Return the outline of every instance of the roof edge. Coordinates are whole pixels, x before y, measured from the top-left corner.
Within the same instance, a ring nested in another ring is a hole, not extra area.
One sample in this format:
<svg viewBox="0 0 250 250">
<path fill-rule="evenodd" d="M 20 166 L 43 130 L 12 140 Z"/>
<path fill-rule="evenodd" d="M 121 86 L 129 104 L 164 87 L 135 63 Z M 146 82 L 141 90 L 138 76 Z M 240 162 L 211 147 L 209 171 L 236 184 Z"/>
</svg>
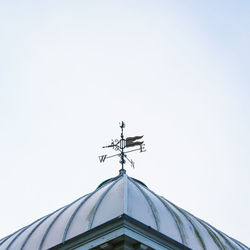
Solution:
<svg viewBox="0 0 250 250">
<path fill-rule="evenodd" d="M 96 227 L 91 229 L 88 231 L 78 235 L 64 242 L 50 248 L 48 250 L 63 250 L 70 249 L 74 247 L 81 246 L 94 240 L 100 238 L 104 238 L 103 236 L 118 229 L 124 228 L 129 229 L 134 232 L 136 232 L 148 239 L 149 239 L 163 247 L 175 247 L 173 249 L 192 250 L 186 246 L 163 234 L 156 230 L 133 218 L 125 214 L 123 214 L 115 218 Z"/>
</svg>

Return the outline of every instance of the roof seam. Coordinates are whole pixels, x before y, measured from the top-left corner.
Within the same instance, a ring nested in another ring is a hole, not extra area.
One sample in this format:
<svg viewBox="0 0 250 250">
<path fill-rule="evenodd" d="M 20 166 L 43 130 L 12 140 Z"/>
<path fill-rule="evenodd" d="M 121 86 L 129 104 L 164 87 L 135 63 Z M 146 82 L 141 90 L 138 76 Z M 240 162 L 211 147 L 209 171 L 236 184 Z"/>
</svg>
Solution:
<svg viewBox="0 0 250 250">
<path fill-rule="evenodd" d="M 220 247 L 225 250 L 225 248 L 218 237 L 210 228 L 206 226 L 201 222 L 199 218 L 195 217 L 200 224 L 205 228 L 212 238 L 218 247 Z"/>
<path fill-rule="evenodd" d="M 48 233 L 52 227 L 53 225 L 57 220 L 70 206 L 74 204 L 78 201 L 82 199 L 86 196 L 88 195 L 88 194 L 81 197 L 73 202 L 64 207 L 62 210 L 50 224 L 47 229 L 45 233 L 46 234 L 44 234 L 39 246 L 39 250 L 41 250 L 45 241 L 46 237 L 47 237 Z"/>
<path fill-rule="evenodd" d="M 152 212 L 154 219 L 155 219 L 156 227 L 158 231 L 160 230 L 158 221 L 157 217 L 155 213 L 156 210 L 151 200 L 148 196 L 142 189 L 132 178 L 128 177 L 129 179 L 140 191 L 141 192 L 148 203 Z"/>
<path fill-rule="evenodd" d="M 244 249 L 245 250 L 244 246 L 245 248 L 245 245 L 244 244 L 235 239 L 234 239 L 223 232 L 222 233 L 222 234 L 229 238 L 231 239 L 229 240 L 231 240 L 236 243 L 236 244 L 240 246 L 240 248 Z M 247 249 L 249 249 L 248 246 Z"/>
<path fill-rule="evenodd" d="M 237 245 L 242 249 L 244 250 L 244 248 L 239 244 L 237 240 L 235 240 L 223 232 L 220 233 L 225 237 L 227 237 Z"/>
<path fill-rule="evenodd" d="M 168 202 L 178 210 L 189 222 L 193 227 L 198 238 L 204 250 L 205 248 L 206 250 L 206 247 L 204 241 L 203 241 L 199 231 L 198 229 L 189 217 L 185 214 L 183 210 L 174 204 L 169 201 Z"/>
<path fill-rule="evenodd" d="M 1 239 L 0 246 L 6 241 L 14 235 L 22 230 L 23 230 L 27 227 L 29 226 L 26 226 L 24 227 L 9 235 Z"/>
<path fill-rule="evenodd" d="M 63 243 L 64 243 L 68 232 L 72 222 L 76 214 L 79 210 L 89 198 L 104 187 L 107 185 L 105 183 L 105 185 L 95 190 L 91 193 L 81 202 L 72 215 L 69 220 L 67 224 L 63 235 L 62 242 Z M 115 180 L 120 176 L 113 178 Z"/>
<path fill-rule="evenodd" d="M 40 218 L 24 228 L 23 229 L 22 231 L 17 234 L 14 238 L 14 239 L 11 240 L 11 241 L 6 248 L 6 250 L 10 249 L 9 248 L 18 237 L 30 227 L 34 224 L 40 220 L 41 220 L 48 216 L 47 214 L 46 216 L 45 216 L 41 218 Z"/>
<path fill-rule="evenodd" d="M 176 215 L 172 209 L 170 209 L 169 205 L 163 201 L 161 197 L 157 195 L 152 191 L 149 189 L 148 189 L 151 193 L 157 197 L 164 206 L 170 213 L 172 216 L 174 220 L 178 230 L 183 244 L 186 244 L 184 233 L 178 222 L 176 218 Z"/>
<path fill-rule="evenodd" d="M 226 243 L 227 242 L 233 249 L 234 247 L 230 241 L 232 241 L 234 244 L 236 240 L 228 236 L 224 233 L 214 227 L 208 223 L 202 220 L 202 221 L 210 227 L 218 234 L 224 239 L 225 239 Z M 240 247 L 241 249 L 245 249 L 241 246 Z M 249 249 L 248 247 L 245 248 Z"/>
<path fill-rule="evenodd" d="M 247 248 L 245 249 L 250 249 L 250 248 L 249 248 L 243 243 L 242 243 L 236 239 L 234 239 L 230 237 L 232 240 L 236 241 L 236 242 L 244 247 L 244 249 Z M 228 237 L 229 237 L 229 236 L 228 235 Z"/>
<path fill-rule="evenodd" d="M 99 206 L 106 195 L 113 187 L 120 179 L 122 177 L 120 177 L 116 180 L 115 181 L 115 182 L 110 185 L 107 190 L 103 193 L 98 201 L 92 214 L 90 220 L 88 227 L 89 230 L 92 226 L 95 214 L 96 214 L 97 210 L 99 207 Z"/>
<path fill-rule="evenodd" d="M 42 223 L 57 212 L 61 209 L 63 208 L 61 208 L 57 210 L 48 215 L 46 215 L 48 216 L 44 218 L 34 227 L 26 238 L 21 247 L 22 250 L 26 244 L 28 240 L 31 236 Z"/>
<path fill-rule="evenodd" d="M 212 226 L 206 222 L 202 220 L 202 222 L 206 224 L 210 227 L 218 234 L 227 242 L 227 244 L 231 246 L 233 250 L 234 248 L 234 247 L 231 243 L 220 231 L 216 229 Z"/>
<path fill-rule="evenodd" d="M 197 217 L 193 215 L 186 211 L 187 214 L 197 220 L 200 224 L 209 234 L 212 239 L 219 248 L 220 246 L 220 248 L 225 250 L 225 248 L 216 234 L 207 226 L 203 224 L 201 220 Z"/>
<path fill-rule="evenodd" d="M 86 197 L 79 205 L 71 216 L 67 224 L 63 235 L 62 242 L 63 244 L 65 240 L 70 226 L 75 216 L 78 211 L 87 200 L 94 194 L 98 191 L 100 190 L 98 189 L 99 190 L 95 190 Z"/>
</svg>

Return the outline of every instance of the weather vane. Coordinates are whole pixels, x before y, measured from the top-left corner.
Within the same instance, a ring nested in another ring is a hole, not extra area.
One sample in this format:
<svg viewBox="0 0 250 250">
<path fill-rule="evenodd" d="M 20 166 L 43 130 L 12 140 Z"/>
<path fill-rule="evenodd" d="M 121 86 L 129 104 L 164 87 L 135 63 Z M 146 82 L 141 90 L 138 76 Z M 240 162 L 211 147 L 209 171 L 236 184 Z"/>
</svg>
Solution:
<svg viewBox="0 0 250 250">
<path fill-rule="evenodd" d="M 134 168 L 134 164 L 133 160 L 129 159 L 127 156 L 128 153 L 136 151 L 145 152 L 145 146 L 144 141 L 137 141 L 143 138 L 143 136 L 137 136 L 124 138 L 124 136 L 123 131 L 125 127 L 125 123 L 123 121 L 120 123 L 121 133 L 121 138 L 120 140 L 116 139 L 111 141 L 111 144 L 107 146 L 103 146 L 103 148 L 111 148 L 119 152 L 118 154 L 110 155 L 108 156 L 107 154 L 99 156 L 99 159 L 101 163 L 105 162 L 106 159 L 111 158 L 116 156 L 120 157 L 120 162 L 122 166 L 122 168 L 119 173 L 123 173 L 125 172 L 124 167 L 125 162 L 126 164 L 126 160 L 130 163 L 132 168 Z M 126 148 L 130 148 L 132 147 L 138 147 L 131 150 L 125 151 Z"/>
</svg>

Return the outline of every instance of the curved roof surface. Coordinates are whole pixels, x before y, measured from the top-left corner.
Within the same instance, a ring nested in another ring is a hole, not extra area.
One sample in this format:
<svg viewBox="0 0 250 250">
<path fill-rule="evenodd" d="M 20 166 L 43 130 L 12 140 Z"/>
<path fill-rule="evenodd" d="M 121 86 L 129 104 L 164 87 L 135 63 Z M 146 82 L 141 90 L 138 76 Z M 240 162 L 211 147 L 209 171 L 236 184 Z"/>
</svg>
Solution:
<svg viewBox="0 0 250 250">
<path fill-rule="evenodd" d="M 161 196 L 157 195 L 141 182 L 130 177 L 125 174 L 108 180 L 99 185 L 96 190 L 57 210 L 52 213 L 41 218 L 31 224 L 0 240 L 0 249 L 47 249 L 74 237 L 123 214 L 125 214 L 166 235 L 188 247 L 195 249 L 250 249 L 236 240 L 231 238 L 202 220 L 175 205 Z"/>
</svg>

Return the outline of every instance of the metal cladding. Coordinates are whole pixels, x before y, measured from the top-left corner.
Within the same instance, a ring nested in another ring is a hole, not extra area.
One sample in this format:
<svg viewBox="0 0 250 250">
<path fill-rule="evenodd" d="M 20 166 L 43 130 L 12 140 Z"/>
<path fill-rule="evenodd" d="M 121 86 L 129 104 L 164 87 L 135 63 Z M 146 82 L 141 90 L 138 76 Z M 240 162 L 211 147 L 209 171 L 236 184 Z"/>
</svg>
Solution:
<svg viewBox="0 0 250 250">
<path fill-rule="evenodd" d="M 127 215 L 164 234 L 190 248 L 195 249 L 249 249 L 248 247 L 211 226 L 207 223 L 175 205 L 161 196 L 157 195 L 141 182 L 130 177 L 125 174 L 122 174 L 104 182 L 93 192 L 84 196 L 73 202 L 39 219 L 31 224 L 0 240 L 0 249 L 47 249 L 51 247 L 64 242 L 97 226 L 109 221 L 123 214 Z"/>
</svg>

